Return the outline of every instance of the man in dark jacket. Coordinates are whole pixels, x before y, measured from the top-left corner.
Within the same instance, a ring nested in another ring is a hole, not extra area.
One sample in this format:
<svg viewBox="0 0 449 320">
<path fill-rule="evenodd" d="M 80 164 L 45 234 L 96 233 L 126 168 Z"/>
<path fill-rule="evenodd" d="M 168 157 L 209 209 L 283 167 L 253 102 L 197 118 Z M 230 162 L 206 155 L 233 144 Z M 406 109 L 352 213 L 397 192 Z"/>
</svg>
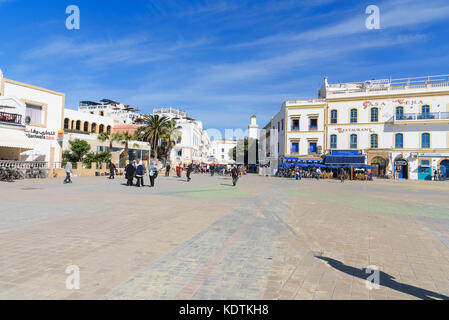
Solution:
<svg viewBox="0 0 449 320">
<path fill-rule="evenodd" d="M 131 160 L 127 166 L 126 165 L 125 172 L 125 177 L 127 180 L 127 186 L 133 186 L 133 181 L 136 170 L 136 169 L 134 166 L 132 161 Z"/>
<path fill-rule="evenodd" d="M 236 186 L 239 176 L 239 168 L 238 170 L 237 166 L 233 166 L 232 170 L 231 168 L 231 173 L 233 182 L 233 186 Z"/>
<path fill-rule="evenodd" d="M 165 175 L 167 178 L 170 174 L 171 167 L 169 162 L 168 164 L 167 162 Z"/>
<path fill-rule="evenodd" d="M 344 183 L 345 177 L 345 171 L 343 167 L 341 167 L 340 170 L 340 175 L 341 183 Z"/>
<path fill-rule="evenodd" d="M 187 180 L 188 182 L 191 181 L 190 175 L 193 170 L 193 161 L 192 164 L 191 162 L 187 168 Z"/>
<path fill-rule="evenodd" d="M 110 165 L 110 174 L 109 179 L 115 179 L 115 173 L 116 167 L 112 162 L 111 160 Z"/>
</svg>

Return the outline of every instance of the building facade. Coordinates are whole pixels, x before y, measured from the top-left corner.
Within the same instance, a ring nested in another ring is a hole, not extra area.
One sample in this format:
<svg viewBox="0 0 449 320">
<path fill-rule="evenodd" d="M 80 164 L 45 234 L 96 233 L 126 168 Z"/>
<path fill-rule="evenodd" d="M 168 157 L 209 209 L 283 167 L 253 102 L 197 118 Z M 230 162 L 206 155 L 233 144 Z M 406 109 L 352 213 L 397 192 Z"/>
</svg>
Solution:
<svg viewBox="0 0 449 320">
<path fill-rule="evenodd" d="M 32 85 L 4 78 L 0 69 L 0 158 L 4 160 L 21 161 L 37 161 L 44 162 L 48 168 L 52 168 L 54 162 L 61 161 L 62 155 L 62 131 L 64 115 L 65 94 Z"/>
<path fill-rule="evenodd" d="M 172 163 L 181 164 L 187 164 L 192 162 L 197 163 L 207 163 L 211 162 L 212 150 L 212 143 L 207 131 L 203 127 L 203 123 L 188 116 L 186 112 L 184 111 L 173 108 L 160 108 L 152 110 L 154 115 L 164 116 L 175 121 L 177 125 L 181 127 L 179 130 L 179 138 L 171 152 L 169 159 Z"/>
<path fill-rule="evenodd" d="M 279 133 L 277 141 L 269 140 L 272 148 L 277 142 L 279 149 L 279 158 L 288 157 L 321 156 L 327 154 L 341 154 L 349 152 L 366 156 L 366 163 L 375 167 L 374 174 L 378 176 L 389 176 L 399 179 L 430 180 L 436 170 L 442 172 L 445 177 L 449 177 L 449 76 L 430 77 L 401 79 L 374 80 L 357 83 L 349 83 L 329 84 L 327 78 L 319 91 L 319 100 L 310 100 L 286 101 L 279 112 L 268 125 Z M 287 124 L 286 132 L 283 131 L 283 119 Z"/>
<path fill-rule="evenodd" d="M 232 150 L 237 146 L 238 141 L 234 139 L 217 139 L 213 141 L 212 142 L 212 154 L 215 162 L 217 162 L 223 164 L 227 164 L 234 163 L 233 157 L 231 155 Z"/>
</svg>

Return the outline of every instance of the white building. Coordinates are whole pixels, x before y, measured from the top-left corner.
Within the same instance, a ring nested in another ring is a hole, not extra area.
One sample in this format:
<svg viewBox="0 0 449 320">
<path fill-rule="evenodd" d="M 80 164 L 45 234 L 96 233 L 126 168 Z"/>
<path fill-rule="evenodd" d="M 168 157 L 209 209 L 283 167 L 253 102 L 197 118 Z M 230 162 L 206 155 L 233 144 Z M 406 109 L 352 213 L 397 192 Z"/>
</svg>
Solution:
<svg viewBox="0 0 449 320">
<path fill-rule="evenodd" d="M 132 135 L 137 129 L 139 125 L 127 124 L 123 124 L 114 117 L 103 115 L 96 113 L 93 114 L 89 112 L 65 109 L 64 120 L 64 128 L 63 151 L 70 150 L 70 141 L 78 139 L 87 141 L 91 147 L 91 152 L 99 152 L 110 151 L 112 154 L 112 161 L 118 165 L 119 163 L 119 158 L 125 147 L 123 143 L 119 141 L 114 141 L 112 145 L 113 149 L 109 151 L 109 141 L 99 141 L 98 136 L 103 132 L 109 134 L 126 131 Z M 133 141 L 129 141 L 128 146 L 128 159 L 134 160 L 138 158 L 148 162 L 150 153 L 150 146 L 147 142 Z"/>
<path fill-rule="evenodd" d="M 212 146 L 210 138 L 207 132 L 203 127 L 203 123 L 188 116 L 186 112 L 173 108 L 160 108 L 152 110 L 154 115 L 164 116 L 172 120 L 176 121 L 177 125 L 181 127 L 180 134 L 181 139 L 177 142 L 170 155 L 170 162 L 178 164 L 187 164 L 192 162 L 199 163 L 207 163 L 211 162 L 212 150 Z"/>
<path fill-rule="evenodd" d="M 396 178 L 403 179 L 431 179 L 433 171 L 441 169 L 449 177 L 449 76 L 435 76 L 418 78 L 375 80 L 367 81 L 360 83 L 351 83 L 329 84 L 326 78 L 324 84 L 320 91 L 320 95 L 326 98 L 328 119 L 327 134 L 327 150 L 355 150 L 367 156 L 367 163 L 378 167 L 379 174 L 390 174 Z"/>
<path fill-rule="evenodd" d="M 441 170 L 449 179 L 449 75 L 429 77 L 400 79 L 373 80 L 357 83 L 328 84 L 327 77 L 319 91 L 319 99 L 287 101 L 283 104 L 281 109 L 265 127 L 265 157 L 276 155 L 280 161 L 289 157 L 299 158 L 330 155 L 363 155 L 366 159 L 366 163 L 376 167 L 374 174 L 379 176 L 388 175 L 398 179 L 431 179 L 435 170 Z"/>
<path fill-rule="evenodd" d="M 212 141 L 212 154 L 214 158 L 214 161 L 223 164 L 235 163 L 232 157 L 231 156 L 231 152 L 237 145 L 237 140 L 233 139 L 219 139 Z"/>
<path fill-rule="evenodd" d="M 128 105 L 108 99 L 102 99 L 100 103 L 89 101 L 84 101 L 80 102 L 80 106 L 78 107 L 78 111 L 94 115 L 107 117 L 113 119 L 116 124 L 133 124 L 141 118 L 141 115 L 137 112 L 141 110 L 134 108 Z"/>
<path fill-rule="evenodd" d="M 46 163 L 49 168 L 53 168 L 53 163 L 61 161 L 62 153 L 62 130 L 64 115 L 65 94 L 24 83 L 4 78 L 0 69 L 0 159 L 18 161 L 22 161 L 39 160 Z"/>
</svg>

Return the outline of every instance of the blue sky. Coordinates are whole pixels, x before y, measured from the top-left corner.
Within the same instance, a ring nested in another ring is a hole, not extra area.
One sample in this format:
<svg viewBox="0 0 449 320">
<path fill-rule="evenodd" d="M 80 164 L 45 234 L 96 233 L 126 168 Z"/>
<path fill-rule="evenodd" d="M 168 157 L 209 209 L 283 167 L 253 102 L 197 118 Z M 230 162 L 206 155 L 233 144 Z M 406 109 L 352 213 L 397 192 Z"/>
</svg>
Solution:
<svg viewBox="0 0 449 320">
<path fill-rule="evenodd" d="M 174 106 L 187 110 L 194 117 L 203 121 L 206 128 L 246 128 L 251 114 L 256 114 L 260 125 L 265 124 L 279 109 L 283 101 L 289 99 L 315 98 L 325 75 L 331 83 L 360 81 L 376 78 L 395 78 L 445 74 L 449 73 L 449 0 L 409 0 L 365 1 L 355 0 L 261 1 L 231 0 L 222 1 L 170 0 L 97 1 L 75 0 L 0 0 L 0 28 L 2 36 L 0 50 L 0 67 L 7 78 L 29 83 L 66 93 L 66 107 L 76 109 L 80 100 L 97 100 L 108 98 L 139 107 L 145 112 L 151 112 L 154 107 Z M 73 4 L 79 6 L 81 13 L 81 30 L 66 30 L 66 7 Z M 381 30 L 369 30 L 365 28 L 366 7 L 373 4 L 380 8 Z"/>
</svg>

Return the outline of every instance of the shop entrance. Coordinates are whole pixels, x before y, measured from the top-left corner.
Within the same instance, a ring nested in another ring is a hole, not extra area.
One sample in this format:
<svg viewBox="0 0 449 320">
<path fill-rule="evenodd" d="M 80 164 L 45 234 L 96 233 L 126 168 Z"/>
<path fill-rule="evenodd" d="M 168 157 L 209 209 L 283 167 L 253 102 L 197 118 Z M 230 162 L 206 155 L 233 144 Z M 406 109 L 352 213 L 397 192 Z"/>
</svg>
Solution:
<svg viewBox="0 0 449 320">
<path fill-rule="evenodd" d="M 373 175 L 377 177 L 381 177 L 386 175 L 386 161 L 384 158 L 380 157 L 376 157 L 371 161 L 371 165 L 377 168 L 372 170 Z"/>
<path fill-rule="evenodd" d="M 400 159 L 395 161 L 395 172 L 397 176 L 398 179 L 408 179 L 408 163 L 407 161 L 403 159 Z"/>
<path fill-rule="evenodd" d="M 449 179 L 449 160 L 445 159 L 447 160 L 443 160 L 440 164 L 440 169 L 442 170 L 443 176 L 445 179 Z"/>
</svg>

